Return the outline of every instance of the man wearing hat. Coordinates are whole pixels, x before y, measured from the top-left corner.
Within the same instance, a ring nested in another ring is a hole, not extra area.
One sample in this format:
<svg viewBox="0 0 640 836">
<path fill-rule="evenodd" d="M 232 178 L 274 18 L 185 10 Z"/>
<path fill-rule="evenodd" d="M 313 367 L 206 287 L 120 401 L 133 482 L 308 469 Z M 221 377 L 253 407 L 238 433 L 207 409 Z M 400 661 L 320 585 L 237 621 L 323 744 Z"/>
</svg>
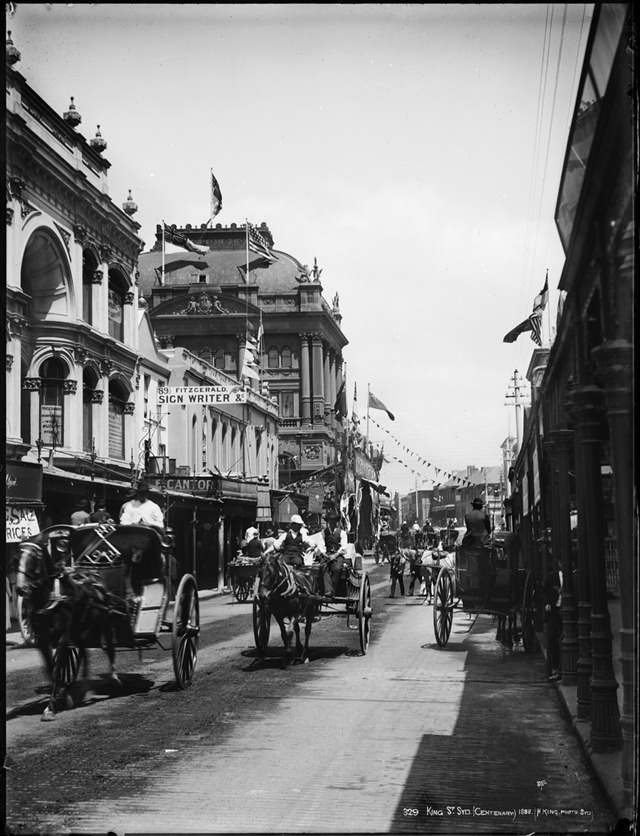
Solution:
<svg viewBox="0 0 640 836">
<path fill-rule="evenodd" d="M 122 507 L 120 514 L 120 524 L 138 524 L 154 526 L 159 528 L 164 529 L 164 518 L 161 508 L 154 502 L 149 499 L 149 485 L 144 482 L 140 482 L 137 487 L 131 490 L 127 495 L 128 501 Z"/>
<path fill-rule="evenodd" d="M 475 498 L 472 502 L 472 509 L 465 514 L 465 523 L 467 530 L 462 541 L 462 546 L 469 550 L 481 548 L 489 542 L 491 531 L 491 524 L 488 514 L 482 510 L 484 504 L 481 499 Z"/>
<path fill-rule="evenodd" d="M 326 597 L 333 597 L 339 580 L 347 550 L 348 541 L 346 532 L 341 526 L 339 513 L 332 508 L 326 515 L 327 525 L 323 533 L 325 550 L 325 555 L 321 562 L 321 570 L 322 588 Z"/>
<path fill-rule="evenodd" d="M 304 565 L 304 553 L 312 548 L 315 552 L 316 545 L 309 537 L 307 530 L 304 526 L 304 522 L 299 515 L 293 514 L 291 520 L 291 528 L 278 537 L 271 546 L 270 545 L 264 553 L 265 558 L 275 551 L 281 552 L 284 562 L 295 568 L 299 568 Z"/>
<path fill-rule="evenodd" d="M 70 515 L 70 525 L 84 525 L 90 522 L 90 502 L 85 498 L 81 498 L 78 503 L 75 511 Z"/>
</svg>

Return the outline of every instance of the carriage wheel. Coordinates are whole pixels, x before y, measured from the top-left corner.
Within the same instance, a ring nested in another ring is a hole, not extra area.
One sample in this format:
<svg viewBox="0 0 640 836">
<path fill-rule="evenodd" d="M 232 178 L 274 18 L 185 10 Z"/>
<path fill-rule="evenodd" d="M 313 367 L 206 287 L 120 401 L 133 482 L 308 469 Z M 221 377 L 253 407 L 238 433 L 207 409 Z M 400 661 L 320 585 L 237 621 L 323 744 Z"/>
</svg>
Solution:
<svg viewBox="0 0 640 836">
<path fill-rule="evenodd" d="M 33 645 L 35 642 L 35 637 L 31 615 L 31 606 L 23 595 L 19 595 L 17 599 L 17 614 L 20 631 L 25 645 Z"/>
<path fill-rule="evenodd" d="M 241 578 L 234 586 L 234 595 L 239 603 L 247 600 L 253 588 L 253 582 L 246 578 Z"/>
<path fill-rule="evenodd" d="M 360 645 L 362 653 L 366 654 L 368 647 L 370 638 L 372 610 L 371 599 L 371 589 L 368 575 L 365 573 L 362 577 L 360 586 L 359 597 L 358 615 L 359 623 L 359 633 Z"/>
<path fill-rule="evenodd" d="M 452 629 L 453 611 L 455 605 L 454 596 L 454 585 L 452 577 L 446 567 L 441 568 L 437 578 L 434 598 L 433 609 L 434 632 L 437 643 L 440 647 L 445 647 L 447 643 Z"/>
<path fill-rule="evenodd" d="M 523 649 L 529 653 L 534 652 L 537 648 L 537 644 L 535 628 L 535 579 L 533 573 L 529 571 L 526 577 L 521 610 Z"/>
<path fill-rule="evenodd" d="M 184 689 L 191 684 L 197 660 L 199 633 L 199 602 L 196 581 L 192 575 L 187 574 L 182 577 L 176 593 L 173 616 L 172 643 L 172 651 L 174 671 L 177 685 L 180 689 Z"/>
<path fill-rule="evenodd" d="M 269 641 L 271 614 L 268 605 L 261 602 L 257 595 L 253 597 L 253 626 L 255 645 L 260 656 L 265 656 Z"/>
<path fill-rule="evenodd" d="M 80 664 L 80 650 L 76 647 L 72 646 L 67 648 L 66 658 L 60 672 L 60 685 L 65 686 L 73 684 L 76 680 L 78 676 Z M 58 657 L 58 649 L 53 650 L 53 663 L 55 668 Z"/>
</svg>

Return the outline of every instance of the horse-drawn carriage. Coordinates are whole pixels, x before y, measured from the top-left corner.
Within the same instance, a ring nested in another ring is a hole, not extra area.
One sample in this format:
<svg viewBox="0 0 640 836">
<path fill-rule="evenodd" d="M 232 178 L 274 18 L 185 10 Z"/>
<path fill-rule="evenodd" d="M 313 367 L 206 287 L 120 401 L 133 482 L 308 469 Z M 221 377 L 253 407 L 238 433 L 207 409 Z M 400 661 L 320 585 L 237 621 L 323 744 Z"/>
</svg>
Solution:
<svg viewBox="0 0 640 836">
<path fill-rule="evenodd" d="M 370 638 L 372 610 L 371 587 L 369 577 L 362 564 L 362 556 L 356 553 L 351 544 L 350 555 L 345 559 L 334 595 L 328 598 L 319 591 L 319 577 L 322 570 L 320 562 L 307 565 L 295 571 L 278 556 L 263 560 L 259 588 L 253 599 L 253 628 L 256 649 L 261 656 L 265 656 L 269 641 L 272 615 L 279 625 L 285 646 L 290 652 L 291 634 L 287 634 L 283 621 L 286 616 L 288 600 L 298 599 L 293 611 L 305 625 L 306 642 L 303 648 L 299 641 L 298 622 L 294 624 L 302 661 L 306 658 L 311 625 L 314 620 L 336 614 L 346 613 L 348 629 L 358 629 L 361 654 L 366 654 Z M 354 619 L 358 624 L 351 624 Z"/>
<path fill-rule="evenodd" d="M 251 558 L 244 555 L 238 555 L 228 566 L 227 572 L 228 582 L 234 596 L 238 602 L 243 602 L 247 600 L 252 593 L 254 588 L 256 577 L 260 567 L 260 558 Z"/>
<path fill-rule="evenodd" d="M 472 629 L 479 615 L 483 614 L 497 617 L 499 625 L 499 632 L 517 640 L 521 638 L 524 650 L 529 653 L 536 648 L 535 627 L 535 581 L 533 573 L 517 566 L 517 557 L 508 545 L 508 531 L 493 532 L 490 543 L 483 547 L 467 548 L 462 542 L 464 529 L 460 529 L 455 548 L 455 563 L 446 560 L 438 572 L 434 591 L 433 620 L 436 642 L 441 647 L 445 647 L 451 634 L 454 613 L 461 610 L 474 619 L 466 632 Z"/>
<path fill-rule="evenodd" d="M 108 619 L 108 628 L 80 648 L 72 641 L 65 648 L 64 668 L 61 672 L 61 684 L 72 684 L 78 676 L 81 655 L 88 648 L 108 645 L 119 650 L 143 650 L 162 645 L 160 637 L 170 634 L 175 677 L 178 687 L 184 688 L 191 683 L 196 664 L 199 633 L 199 601 L 195 578 L 189 574 L 182 575 L 171 608 L 168 567 L 173 548 L 173 537 L 153 527 L 142 525 L 119 525 L 102 523 L 79 526 L 59 525 L 48 528 L 21 543 L 18 589 L 22 599 L 20 606 L 21 628 L 26 639 L 36 641 L 45 654 L 50 653 L 54 658 L 60 647 L 53 643 L 53 632 L 48 636 L 48 615 L 53 614 L 78 593 L 88 590 Z M 33 629 L 37 621 L 41 635 L 36 636 Z"/>
</svg>

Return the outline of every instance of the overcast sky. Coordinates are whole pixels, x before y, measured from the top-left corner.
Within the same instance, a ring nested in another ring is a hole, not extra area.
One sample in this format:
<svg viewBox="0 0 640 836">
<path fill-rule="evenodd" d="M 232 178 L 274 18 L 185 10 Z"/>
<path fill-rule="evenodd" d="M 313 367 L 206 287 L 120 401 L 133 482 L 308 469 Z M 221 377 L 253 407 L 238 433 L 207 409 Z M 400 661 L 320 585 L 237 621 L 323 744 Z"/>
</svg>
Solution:
<svg viewBox="0 0 640 836">
<path fill-rule="evenodd" d="M 580 4 L 49 4 L 17 4 L 6 26 L 23 59 L 14 67 L 59 114 L 68 109 L 71 95 L 83 120 L 78 130 L 89 140 L 99 126 L 108 147 L 110 196 L 120 206 L 131 189 L 140 209 L 135 217 L 148 250 L 153 245 L 156 223 L 200 225 L 209 219 L 211 169 L 220 183 L 224 206 L 215 221 L 224 225 L 267 222 L 276 246 L 309 265 L 317 258 L 326 300 L 338 293 L 348 345 L 345 351 L 349 404 L 357 384 L 358 412 L 366 425 L 367 386 L 396 416 L 370 411 L 369 436 L 391 458 L 380 477 L 391 489 L 405 492 L 442 472 L 501 463 L 501 442 L 515 431 L 513 399 L 506 398 L 514 371 L 526 372 L 534 345 L 527 333 L 512 344 L 503 343 L 503 335 L 528 316 L 549 270 L 550 306 L 543 337 L 554 323 L 564 257 L 553 218 L 561 170 L 592 9 Z"/>
</svg>

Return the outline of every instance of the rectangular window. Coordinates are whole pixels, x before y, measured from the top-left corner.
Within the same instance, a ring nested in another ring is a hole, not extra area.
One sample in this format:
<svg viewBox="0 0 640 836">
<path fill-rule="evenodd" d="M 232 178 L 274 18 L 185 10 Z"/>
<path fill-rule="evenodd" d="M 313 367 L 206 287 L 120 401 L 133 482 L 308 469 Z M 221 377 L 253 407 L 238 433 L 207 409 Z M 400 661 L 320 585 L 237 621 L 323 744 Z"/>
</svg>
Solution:
<svg viewBox="0 0 640 836">
<path fill-rule="evenodd" d="M 124 414 L 121 406 L 110 402 L 109 405 L 109 422 L 108 426 L 109 432 L 109 455 L 110 457 L 124 460 Z"/>
<path fill-rule="evenodd" d="M 108 319 L 109 335 L 120 341 L 123 341 L 123 324 L 124 320 L 123 311 L 123 303 L 120 295 L 113 290 L 109 290 L 108 313 Z"/>
<path fill-rule="evenodd" d="M 290 418 L 294 416 L 294 395 L 293 391 L 285 391 L 280 393 L 280 414 L 282 418 Z"/>
</svg>

